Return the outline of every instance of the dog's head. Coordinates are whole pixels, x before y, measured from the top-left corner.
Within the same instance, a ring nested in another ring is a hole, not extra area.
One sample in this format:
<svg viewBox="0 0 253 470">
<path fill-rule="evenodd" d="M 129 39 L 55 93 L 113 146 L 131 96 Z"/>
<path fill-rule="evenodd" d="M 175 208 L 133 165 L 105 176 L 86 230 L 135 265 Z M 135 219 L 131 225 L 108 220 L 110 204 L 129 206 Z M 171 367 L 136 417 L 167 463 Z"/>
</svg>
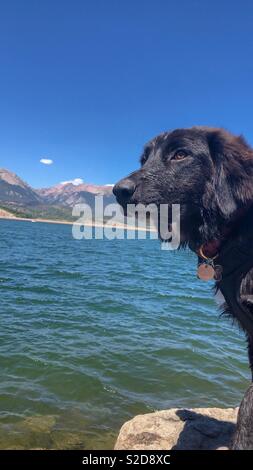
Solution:
<svg viewBox="0 0 253 470">
<path fill-rule="evenodd" d="M 141 160 L 141 168 L 118 182 L 114 187 L 113 191 L 120 205 L 126 210 L 128 204 L 155 204 L 159 206 L 163 204 L 180 204 L 181 210 L 181 227 L 182 241 L 188 243 L 199 241 L 203 242 L 219 236 L 220 231 L 226 222 L 230 220 L 239 208 L 253 200 L 253 152 L 243 138 L 235 136 L 224 130 L 205 127 L 195 127 L 188 129 L 180 129 L 164 133 L 151 140 L 145 147 Z"/>
</svg>

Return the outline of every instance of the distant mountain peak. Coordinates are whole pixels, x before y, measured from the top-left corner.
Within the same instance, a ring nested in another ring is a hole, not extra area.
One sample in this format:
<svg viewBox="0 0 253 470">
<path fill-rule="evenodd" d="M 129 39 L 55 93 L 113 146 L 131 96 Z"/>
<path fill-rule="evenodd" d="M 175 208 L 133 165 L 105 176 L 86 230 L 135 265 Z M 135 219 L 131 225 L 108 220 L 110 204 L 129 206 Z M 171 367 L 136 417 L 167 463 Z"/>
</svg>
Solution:
<svg viewBox="0 0 253 470">
<path fill-rule="evenodd" d="M 0 180 L 2 180 L 9 184 L 14 185 L 20 186 L 23 188 L 30 188 L 30 186 L 18 176 L 13 172 L 7 169 L 1 168 L 0 169 Z"/>
<path fill-rule="evenodd" d="M 52 214 L 52 211 L 62 214 L 66 215 L 70 217 L 73 208 L 75 204 L 84 203 L 89 204 L 91 208 L 94 208 L 95 200 L 95 195 L 102 195 L 105 199 L 105 204 L 116 202 L 112 192 L 112 185 L 97 185 L 86 183 L 80 178 L 71 181 L 67 181 L 48 188 L 35 189 L 31 187 L 13 172 L 2 168 L 0 171 L 0 208 L 13 210 L 17 213 L 31 213 L 31 211 L 44 214 Z"/>
<path fill-rule="evenodd" d="M 102 195 L 108 199 L 109 197 L 110 201 L 108 202 L 115 202 L 115 199 L 112 193 L 112 186 L 98 185 L 91 184 L 89 183 L 73 184 L 73 182 L 65 182 L 64 184 L 60 183 L 52 187 L 38 189 L 37 192 L 48 204 L 57 204 L 66 206 L 71 207 L 77 203 L 83 203 L 87 202 L 93 206 L 94 204 L 94 197 L 97 195 Z"/>
</svg>

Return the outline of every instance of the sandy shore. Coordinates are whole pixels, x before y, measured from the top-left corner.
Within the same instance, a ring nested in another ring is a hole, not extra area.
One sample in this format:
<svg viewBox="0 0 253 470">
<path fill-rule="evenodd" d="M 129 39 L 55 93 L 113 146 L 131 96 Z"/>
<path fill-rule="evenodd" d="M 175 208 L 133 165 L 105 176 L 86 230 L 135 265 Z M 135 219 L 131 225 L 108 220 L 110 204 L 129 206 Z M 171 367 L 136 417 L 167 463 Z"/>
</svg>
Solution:
<svg viewBox="0 0 253 470">
<path fill-rule="evenodd" d="M 3 219 L 19 221 L 23 221 L 35 223 L 49 223 L 54 224 L 73 225 L 77 225 L 82 226 L 84 225 L 88 227 L 109 228 L 114 228 L 128 230 L 137 230 L 137 227 L 119 223 L 110 224 L 110 223 L 101 223 L 89 221 L 85 222 L 85 224 L 81 223 L 62 220 L 41 219 L 37 219 L 17 217 L 1 209 L 0 212 L 0 219 Z M 143 227 L 138 227 L 138 230 L 143 231 L 152 232 L 156 232 L 156 229 L 154 228 L 147 229 Z"/>
</svg>

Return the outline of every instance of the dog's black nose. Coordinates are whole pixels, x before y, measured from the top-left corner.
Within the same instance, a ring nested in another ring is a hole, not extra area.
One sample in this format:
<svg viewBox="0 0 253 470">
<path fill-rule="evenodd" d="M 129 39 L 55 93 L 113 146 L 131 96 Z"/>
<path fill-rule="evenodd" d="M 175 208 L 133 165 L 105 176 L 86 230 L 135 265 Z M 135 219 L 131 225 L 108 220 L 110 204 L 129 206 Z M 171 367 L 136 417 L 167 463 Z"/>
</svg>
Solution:
<svg viewBox="0 0 253 470">
<path fill-rule="evenodd" d="M 113 188 L 113 192 L 119 202 L 126 202 L 130 199 L 134 192 L 136 188 L 135 184 L 131 179 L 127 178 L 123 179 L 116 184 Z"/>
</svg>

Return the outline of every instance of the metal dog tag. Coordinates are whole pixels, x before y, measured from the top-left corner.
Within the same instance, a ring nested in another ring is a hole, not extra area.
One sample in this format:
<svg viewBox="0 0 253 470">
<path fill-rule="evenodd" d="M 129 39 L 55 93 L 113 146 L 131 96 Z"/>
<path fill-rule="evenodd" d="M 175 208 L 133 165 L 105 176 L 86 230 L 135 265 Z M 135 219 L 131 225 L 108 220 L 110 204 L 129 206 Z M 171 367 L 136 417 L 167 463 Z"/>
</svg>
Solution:
<svg viewBox="0 0 253 470">
<path fill-rule="evenodd" d="M 215 278 L 215 271 L 214 267 L 210 264 L 205 263 L 201 263 L 198 267 L 197 274 L 198 278 L 205 281 L 212 280 Z"/>
</svg>

